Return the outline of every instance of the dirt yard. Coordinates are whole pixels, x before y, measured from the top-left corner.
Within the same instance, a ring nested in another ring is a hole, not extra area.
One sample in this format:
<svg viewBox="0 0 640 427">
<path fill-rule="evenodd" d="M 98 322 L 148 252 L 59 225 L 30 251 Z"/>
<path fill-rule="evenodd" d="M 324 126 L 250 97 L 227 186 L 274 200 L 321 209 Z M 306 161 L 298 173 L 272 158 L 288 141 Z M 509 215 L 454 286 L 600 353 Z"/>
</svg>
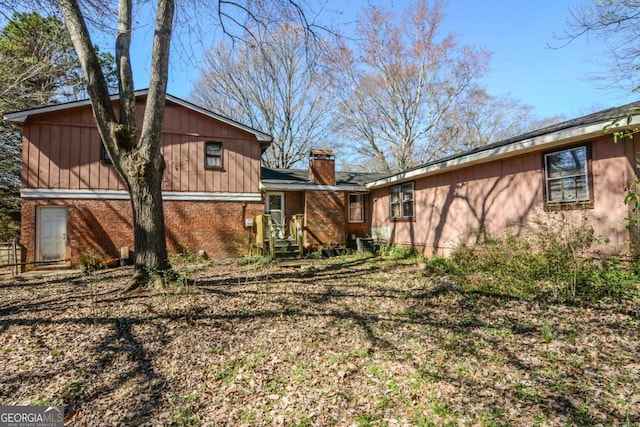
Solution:
<svg viewBox="0 0 640 427">
<path fill-rule="evenodd" d="M 196 285 L 122 295 L 119 291 L 131 273 L 129 267 L 99 271 L 89 275 L 76 272 L 1 279 L 0 288 L 0 402 L 4 405 L 68 405 L 67 426 L 173 425 L 235 426 L 240 425 L 335 426 L 400 425 L 425 426 L 459 425 L 480 426 L 509 425 L 640 425 L 640 340 L 638 307 L 579 307 L 546 304 L 491 295 L 461 292 L 456 286 L 422 277 L 415 263 L 382 261 L 373 257 L 313 261 L 297 267 L 241 265 L 232 260 L 181 265 L 187 276 L 196 279 Z"/>
</svg>

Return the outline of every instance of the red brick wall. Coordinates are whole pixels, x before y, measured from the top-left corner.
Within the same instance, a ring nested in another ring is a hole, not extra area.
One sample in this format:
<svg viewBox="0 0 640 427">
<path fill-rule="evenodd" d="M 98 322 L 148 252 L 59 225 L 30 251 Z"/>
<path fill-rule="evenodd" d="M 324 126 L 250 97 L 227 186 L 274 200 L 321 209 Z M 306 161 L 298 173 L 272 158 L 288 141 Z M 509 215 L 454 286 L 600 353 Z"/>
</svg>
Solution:
<svg viewBox="0 0 640 427">
<path fill-rule="evenodd" d="M 285 193 L 285 207 L 287 219 L 288 220 L 295 214 L 304 214 L 304 192 L 300 191 L 289 191 Z"/>
<path fill-rule="evenodd" d="M 345 231 L 346 227 L 345 218 L 345 214 L 344 193 L 340 192 L 324 191 L 306 191 L 305 218 L 305 226 L 306 232 L 305 238 L 313 245 L 345 245 Z"/>
<path fill-rule="evenodd" d="M 35 261 L 36 207 L 44 205 L 68 206 L 68 247 L 67 256 L 71 258 L 71 266 L 77 266 L 79 257 L 84 254 L 93 253 L 107 257 L 120 257 L 120 247 L 127 246 L 133 252 L 133 233 L 131 223 L 131 209 L 129 200 L 62 200 L 22 199 L 22 217 L 21 242 L 23 246 L 23 262 Z M 210 256 L 237 256 L 248 248 L 248 232 L 244 226 L 246 218 L 252 218 L 264 211 L 264 203 L 250 202 L 164 201 L 166 232 L 169 253 L 206 251 Z"/>
<path fill-rule="evenodd" d="M 335 161 L 331 159 L 310 158 L 309 168 L 310 176 L 314 183 L 318 185 L 336 185 L 335 176 Z"/>
</svg>

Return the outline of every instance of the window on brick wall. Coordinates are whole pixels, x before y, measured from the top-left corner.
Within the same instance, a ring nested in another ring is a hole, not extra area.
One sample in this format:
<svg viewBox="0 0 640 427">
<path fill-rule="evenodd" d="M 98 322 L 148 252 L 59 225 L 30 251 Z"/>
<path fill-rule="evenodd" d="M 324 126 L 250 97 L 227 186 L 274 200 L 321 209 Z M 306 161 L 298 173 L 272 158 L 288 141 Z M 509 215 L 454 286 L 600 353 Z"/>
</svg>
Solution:
<svg viewBox="0 0 640 427">
<path fill-rule="evenodd" d="M 223 165 L 223 159 L 222 152 L 223 154 L 222 146 L 222 142 L 212 141 L 205 141 L 205 167 L 215 169 L 222 169 Z"/>
<path fill-rule="evenodd" d="M 360 223 L 364 222 L 364 194 L 349 194 L 348 209 L 348 219 L 350 223 Z"/>
<path fill-rule="evenodd" d="M 390 215 L 392 219 L 414 218 L 414 183 L 412 182 L 406 183 L 397 185 L 390 187 Z"/>
</svg>

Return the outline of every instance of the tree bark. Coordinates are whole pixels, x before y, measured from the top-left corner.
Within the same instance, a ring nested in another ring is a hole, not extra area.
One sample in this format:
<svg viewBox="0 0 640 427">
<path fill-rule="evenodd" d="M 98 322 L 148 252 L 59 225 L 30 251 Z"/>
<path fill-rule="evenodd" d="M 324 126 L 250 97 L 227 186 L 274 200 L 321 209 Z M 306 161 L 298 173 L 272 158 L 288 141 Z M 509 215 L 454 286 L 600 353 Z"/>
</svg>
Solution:
<svg viewBox="0 0 640 427">
<path fill-rule="evenodd" d="M 167 250 L 161 187 L 165 163 L 160 150 L 162 127 L 165 104 L 170 46 L 175 5 L 173 0 L 158 0 L 152 56 L 152 75 L 139 139 L 136 140 L 135 94 L 133 90 L 133 78 L 130 62 L 130 49 L 132 25 L 132 0 L 119 0 L 118 34 L 116 40 L 120 103 L 120 117 L 117 119 L 104 77 L 83 16 L 77 0 L 57 0 L 86 78 L 88 90 L 99 133 L 115 168 L 126 184 L 131 199 L 135 250 L 135 274 L 125 290 L 131 290 L 145 284 L 151 276 L 158 274 L 165 280 L 172 277 Z"/>
</svg>

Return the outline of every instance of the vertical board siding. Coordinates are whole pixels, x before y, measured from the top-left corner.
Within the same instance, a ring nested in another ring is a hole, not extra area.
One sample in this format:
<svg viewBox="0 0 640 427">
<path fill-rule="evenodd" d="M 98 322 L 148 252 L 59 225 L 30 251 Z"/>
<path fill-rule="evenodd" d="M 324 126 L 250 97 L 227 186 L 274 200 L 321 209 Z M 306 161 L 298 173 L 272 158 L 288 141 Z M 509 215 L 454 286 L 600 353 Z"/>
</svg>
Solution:
<svg viewBox="0 0 640 427">
<path fill-rule="evenodd" d="M 621 223 L 628 213 L 628 208 L 624 204 L 628 175 L 620 172 L 630 168 L 628 155 L 625 151 L 624 143 L 613 144 L 609 135 L 592 141 L 592 160 L 593 208 L 564 210 L 560 214 L 551 210 L 545 210 L 543 193 L 544 175 L 542 168 L 542 151 L 468 167 L 422 178 L 415 180 L 415 221 L 391 221 L 389 217 L 389 187 L 375 189 L 371 194 L 372 206 L 372 227 L 382 227 L 389 230 L 391 242 L 399 244 L 409 244 L 425 248 L 425 254 L 438 251 L 444 254 L 461 244 L 472 244 L 485 237 L 498 237 L 508 229 L 518 234 L 524 231 L 525 226 L 535 219 L 551 221 L 559 215 L 578 226 L 582 221 L 582 216 L 586 214 L 597 236 L 604 236 L 611 240 L 613 249 L 623 247 L 629 237 Z"/>
<path fill-rule="evenodd" d="M 89 164 L 91 160 L 91 144 L 90 144 L 92 133 L 98 133 L 87 127 L 82 127 L 80 130 L 80 139 L 77 145 L 80 151 L 79 172 L 80 181 L 79 185 L 79 189 L 86 189 L 91 188 Z"/>
<path fill-rule="evenodd" d="M 49 176 L 50 164 L 49 166 L 50 144 L 51 130 L 49 126 L 44 126 L 40 131 L 40 143 L 38 153 L 37 151 L 38 159 L 38 165 L 37 169 L 38 179 L 38 187 L 43 188 L 49 188 L 50 183 Z"/>
<path fill-rule="evenodd" d="M 259 193 L 260 145 L 254 135 L 189 109 L 168 104 L 165 113 L 161 150 L 167 166 L 163 180 L 163 190 L 177 192 L 212 192 Z M 120 190 L 127 188 L 113 166 L 100 161 L 101 151 L 101 139 L 95 127 L 91 108 L 87 106 L 40 115 L 31 118 L 25 123 L 23 149 L 23 187 L 28 188 Z M 204 142 L 208 140 L 220 141 L 223 145 L 223 170 L 205 169 Z M 137 113 L 140 127 L 144 112 L 144 105 L 138 104 Z"/>
<path fill-rule="evenodd" d="M 80 167 L 82 147 L 82 142 L 79 142 L 75 148 L 72 148 L 71 144 L 68 144 L 69 152 L 69 182 L 68 187 L 71 189 L 78 189 L 80 186 Z M 81 141 L 81 135 L 82 129 L 78 127 L 70 128 L 71 133 L 69 137 L 69 141 Z"/>
</svg>

